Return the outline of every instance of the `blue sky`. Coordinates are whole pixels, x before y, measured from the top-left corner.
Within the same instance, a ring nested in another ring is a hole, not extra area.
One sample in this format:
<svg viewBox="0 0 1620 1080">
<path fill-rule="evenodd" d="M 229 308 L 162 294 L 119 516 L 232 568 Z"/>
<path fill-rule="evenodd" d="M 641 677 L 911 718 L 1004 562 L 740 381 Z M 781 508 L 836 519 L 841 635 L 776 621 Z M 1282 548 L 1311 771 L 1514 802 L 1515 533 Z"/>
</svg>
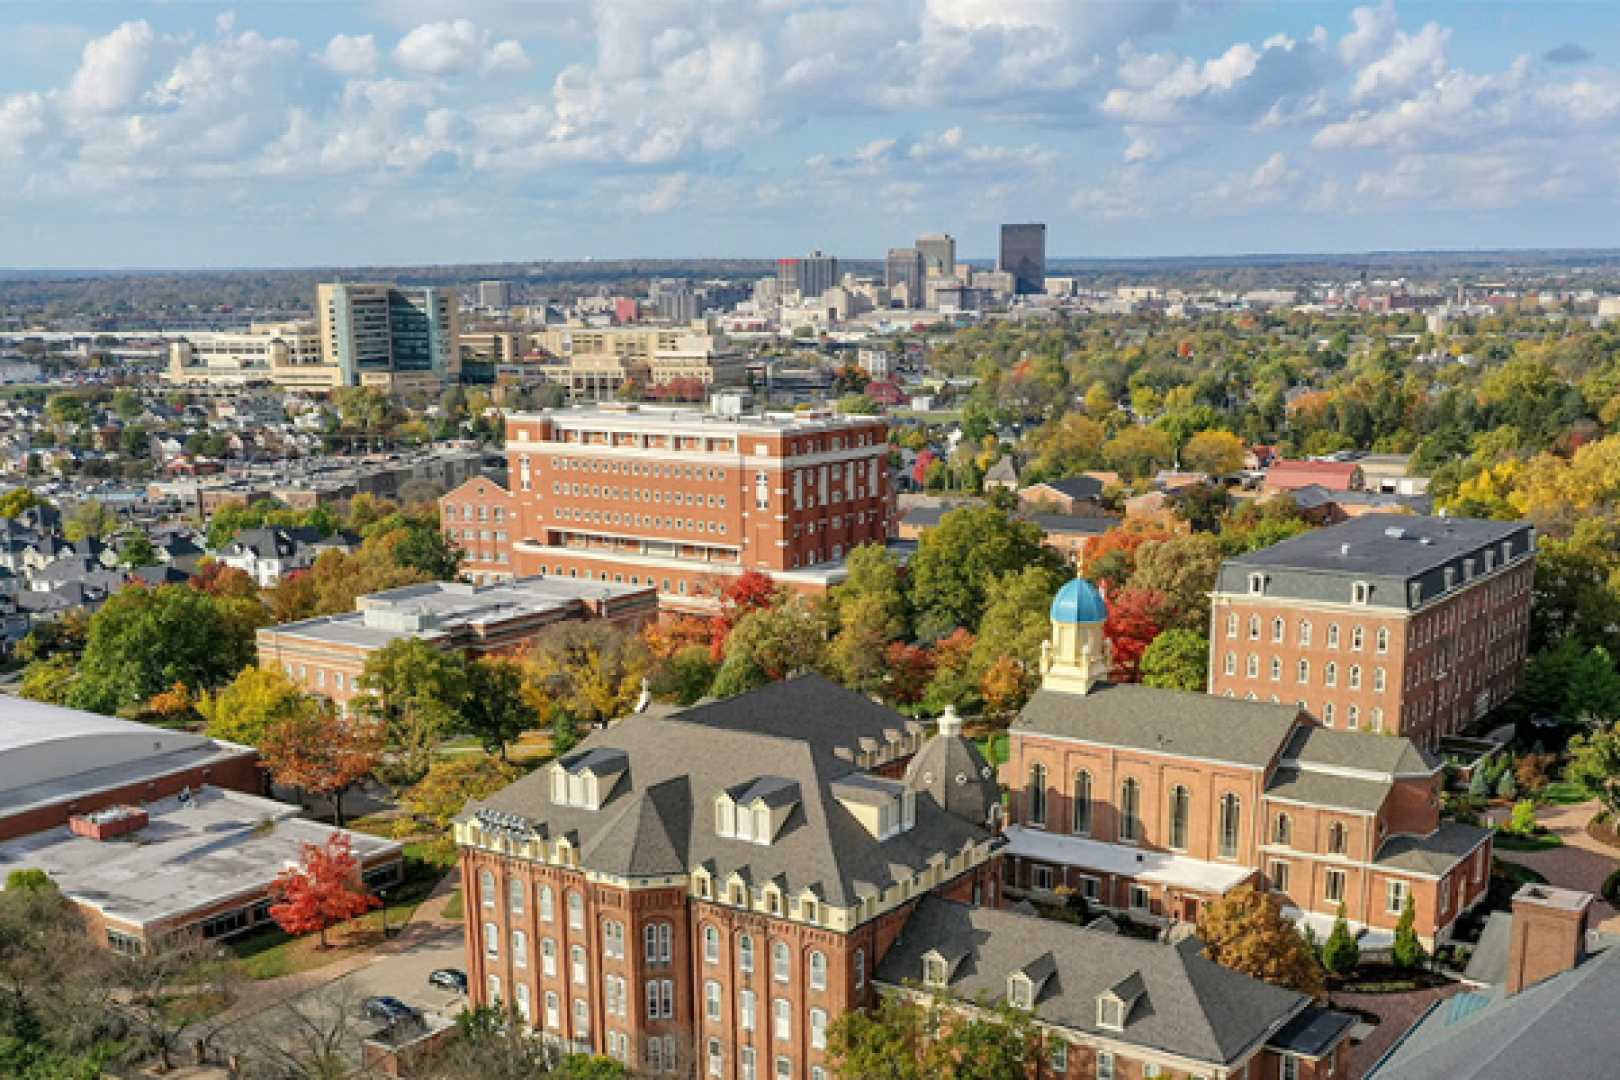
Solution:
<svg viewBox="0 0 1620 1080">
<path fill-rule="evenodd" d="M 9 0 L 0 16 L 0 266 L 348 265 L 599 257 L 777 256 L 815 248 L 869 258 L 927 231 L 952 231 L 964 256 L 990 256 L 999 221 L 1045 220 L 1053 255 L 1116 256 L 1440 248 L 1620 245 L 1620 7 L 1603 3 L 1238 3 L 1231 0 L 436 0 L 131 3 Z"/>
</svg>

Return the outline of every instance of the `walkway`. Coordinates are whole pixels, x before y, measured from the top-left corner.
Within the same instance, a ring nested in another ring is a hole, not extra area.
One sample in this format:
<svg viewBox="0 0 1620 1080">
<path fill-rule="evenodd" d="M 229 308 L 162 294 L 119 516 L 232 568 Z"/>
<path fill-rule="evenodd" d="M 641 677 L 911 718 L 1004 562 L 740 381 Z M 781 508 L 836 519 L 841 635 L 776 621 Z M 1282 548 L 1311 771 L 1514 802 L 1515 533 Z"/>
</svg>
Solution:
<svg viewBox="0 0 1620 1080">
<path fill-rule="evenodd" d="M 1603 881 L 1620 866 L 1620 850 L 1601 843 L 1586 832 L 1586 826 L 1600 809 L 1596 800 L 1578 804 L 1542 807 L 1537 819 L 1539 824 L 1560 837 L 1562 846 L 1538 852 L 1498 851 L 1499 858 L 1526 866 L 1545 876 L 1550 884 L 1599 894 Z M 1600 897 L 1593 906 L 1592 928 L 1620 934 L 1620 914 Z"/>
</svg>

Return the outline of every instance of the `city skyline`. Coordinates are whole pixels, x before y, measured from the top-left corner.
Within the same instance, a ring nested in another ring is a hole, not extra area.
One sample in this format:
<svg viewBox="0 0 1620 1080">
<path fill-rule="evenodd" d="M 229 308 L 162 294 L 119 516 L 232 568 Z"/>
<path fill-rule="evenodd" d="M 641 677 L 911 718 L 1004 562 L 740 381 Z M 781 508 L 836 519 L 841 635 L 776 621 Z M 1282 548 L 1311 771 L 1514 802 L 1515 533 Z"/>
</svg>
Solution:
<svg viewBox="0 0 1620 1080">
<path fill-rule="evenodd" d="M 651 13 L 612 3 L 444 4 L 400 0 L 311 13 L 304 4 L 107 4 L 76 10 L 17 2 L 0 13 L 0 172 L 19 210 L 0 222 L 0 265 L 38 267 L 344 265 L 588 258 L 769 257 L 817 248 L 849 258 L 877 258 L 925 233 L 951 232 L 965 260 L 993 258 L 999 223 L 1046 221 L 1052 258 L 1587 246 L 1615 242 L 1592 223 L 1612 218 L 1620 71 L 1610 59 L 1619 29 L 1599 23 L 1589 5 L 1493 5 L 1482 19 L 1443 4 L 1236 6 L 939 1 L 881 7 L 832 3 L 663 5 Z"/>
</svg>

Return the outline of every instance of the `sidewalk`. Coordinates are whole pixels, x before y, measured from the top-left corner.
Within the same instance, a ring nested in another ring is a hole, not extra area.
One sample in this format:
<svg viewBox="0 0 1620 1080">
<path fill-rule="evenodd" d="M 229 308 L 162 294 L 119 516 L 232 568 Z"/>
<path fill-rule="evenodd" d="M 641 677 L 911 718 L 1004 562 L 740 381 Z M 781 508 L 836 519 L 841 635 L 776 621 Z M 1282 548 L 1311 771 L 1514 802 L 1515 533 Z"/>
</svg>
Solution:
<svg viewBox="0 0 1620 1080">
<path fill-rule="evenodd" d="M 1601 808 L 1595 800 L 1578 804 L 1544 807 L 1538 815 L 1537 822 L 1562 840 L 1562 846 L 1537 852 L 1498 851 L 1499 858 L 1523 865 L 1544 875 L 1551 885 L 1582 890 L 1598 894 L 1604 880 L 1620 866 L 1620 849 L 1610 847 L 1593 838 L 1586 830 L 1587 825 Z M 1599 896 L 1592 909 L 1592 928 L 1620 934 L 1620 914 Z M 1493 819 L 1506 817 L 1506 813 L 1493 813 Z"/>
</svg>

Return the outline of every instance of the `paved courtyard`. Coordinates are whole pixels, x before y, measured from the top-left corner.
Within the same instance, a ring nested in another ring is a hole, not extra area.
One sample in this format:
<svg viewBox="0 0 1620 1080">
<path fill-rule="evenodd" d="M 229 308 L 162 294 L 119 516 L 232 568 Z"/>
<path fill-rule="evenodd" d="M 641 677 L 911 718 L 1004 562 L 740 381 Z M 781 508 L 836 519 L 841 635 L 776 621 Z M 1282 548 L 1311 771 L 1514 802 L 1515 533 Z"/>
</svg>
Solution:
<svg viewBox="0 0 1620 1080">
<path fill-rule="evenodd" d="M 1393 1046 L 1433 1004 L 1462 991 L 1460 983 L 1403 993 L 1358 993 L 1336 992 L 1331 995 L 1331 1005 L 1372 1013 L 1380 1018 L 1364 1041 L 1352 1044 L 1349 1057 L 1349 1078 L 1359 1078 Z"/>
<path fill-rule="evenodd" d="M 1620 867 L 1620 850 L 1601 843 L 1586 832 L 1586 825 L 1600 809 L 1596 801 L 1588 801 L 1580 804 L 1544 807 L 1538 815 L 1538 823 L 1561 838 L 1562 846 L 1539 852 L 1499 851 L 1499 857 L 1534 869 L 1547 878 L 1550 884 L 1597 893 L 1606 877 Z M 1600 898 L 1593 906 L 1593 927 L 1609 932 L 1620 933 L 1620 913 Z"/>
</svg>

